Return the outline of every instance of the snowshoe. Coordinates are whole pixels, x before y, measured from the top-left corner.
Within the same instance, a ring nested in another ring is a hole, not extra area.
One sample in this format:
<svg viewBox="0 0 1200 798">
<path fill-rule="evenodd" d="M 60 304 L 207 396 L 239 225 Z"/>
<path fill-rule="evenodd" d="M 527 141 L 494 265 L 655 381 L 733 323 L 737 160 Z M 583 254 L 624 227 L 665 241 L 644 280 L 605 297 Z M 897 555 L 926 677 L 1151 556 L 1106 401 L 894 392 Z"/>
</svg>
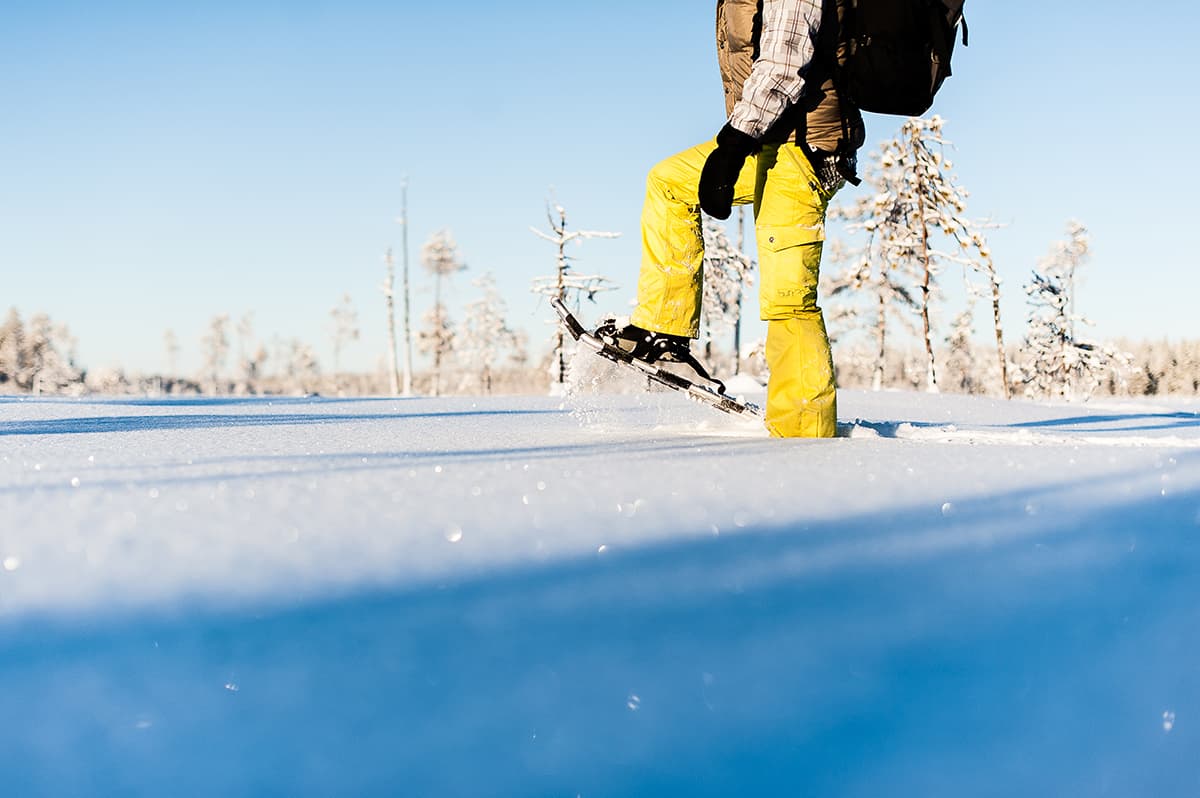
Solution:
<svg viewBox="0 0 1200 798">
<path fill-rule="evenodd" d="M 618 327 L 614 320 L 606 320 L 593 332 L 588 332 L 560 298 L 552 298 L 551 302 L 563 326 L 574 339 L 586 345 L 602 357 L 621 366 L 639 371 L 650 382 L 683 392 L 692 398 L 728 413 L 761 416 L 763 411 L 755 405 L 726 395 L 724 384 L 710 375 L 704 367 L 689 351 L 689 339 L 648 331 L 633 325 Z M 659 367 L 658 362 L 676 362 L 689 366 L 703 382 L 696 381 Z"/>
</svg>

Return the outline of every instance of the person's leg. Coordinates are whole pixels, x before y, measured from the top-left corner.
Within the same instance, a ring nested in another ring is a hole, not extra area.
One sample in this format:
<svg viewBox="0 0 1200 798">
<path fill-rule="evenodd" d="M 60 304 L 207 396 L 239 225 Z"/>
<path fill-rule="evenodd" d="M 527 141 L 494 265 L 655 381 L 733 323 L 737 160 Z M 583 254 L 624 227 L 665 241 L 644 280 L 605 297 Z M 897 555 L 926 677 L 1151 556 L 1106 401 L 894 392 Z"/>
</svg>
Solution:
<svg viewBox="0 0 1200 798">
<path fill-rule="evenodd" d="M 756 235 L 760 266 L 760 316 L 769 323 L 765 355 L 770 370 L 765 423 L 772 435 L 781 437 L 833 437 L 836 433 L 836 394 L 830 346 L 821 311 L 817 304 L 817 288 L 824 235 L 825 213 L 830 197 L 823 193 L 807 159 L 799 147 L 789 144 L 767 148 L 759 155 L 756 192 Z"/>
<path fill-rule="evenodd" d="M 639 327 L 657 332 L 694 338 L 698 335 L 702 286 L 703 240 L 697 190 L 700 173 L 708 156 L 716 146 L 715 141 L 709 141 L 666 159 L 655 166 L 649 173 L 642 217 L 642 262 L 637 291 L 637 306 L 630 321 Z M 735 186 L 734 204 L 747 204 L 753 201 L 756 177 L 755 158 L 749 158 Z"/>
</svg>

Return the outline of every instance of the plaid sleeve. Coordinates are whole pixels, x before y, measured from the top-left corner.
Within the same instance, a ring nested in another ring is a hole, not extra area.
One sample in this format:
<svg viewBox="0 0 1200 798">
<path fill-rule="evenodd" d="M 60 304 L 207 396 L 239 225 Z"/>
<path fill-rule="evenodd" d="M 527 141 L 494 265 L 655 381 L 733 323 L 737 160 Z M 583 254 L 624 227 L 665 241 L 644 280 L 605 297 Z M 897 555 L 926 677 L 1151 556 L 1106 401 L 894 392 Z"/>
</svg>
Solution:
<svg viewBox="0 0 1200 798">
<path fill-rule="evenodd" d="M 759 55 L 744 86 L 742 94 L 728 120 L 733 127 L 758 139 L 780 118 L 787 107 L 799 100 L 806 85 L 801 73 L 813 57 L 816 38 L 821 19 L 821 0 L 764 0 Z"/>
</svg>

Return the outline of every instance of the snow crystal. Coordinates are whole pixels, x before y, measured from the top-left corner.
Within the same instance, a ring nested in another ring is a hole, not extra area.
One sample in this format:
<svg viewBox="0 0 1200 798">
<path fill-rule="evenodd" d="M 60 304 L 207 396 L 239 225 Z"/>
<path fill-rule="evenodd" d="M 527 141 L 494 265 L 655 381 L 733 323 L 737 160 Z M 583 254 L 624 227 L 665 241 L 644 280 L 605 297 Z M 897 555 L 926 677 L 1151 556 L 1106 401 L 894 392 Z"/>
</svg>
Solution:
<svg viewBox="0 0 1200 798">
<path fill-rule="evenodd" d="M 8 572 L 13 572 L 19 569 L 21 565 L 21 562 L 19 558 L 15 556 L 8 556 L 2 561 L 3 569 Z"/>
<path fill-rule="evenodd" d="M 1173 711 L 1168 710 L 1163 712 L 1162 717 L 1162 724 L 1164 732 L 1170 733 L 1173 729 L 1175 724 L 1176 716 Z"/>
<path fill-rule="evenodd" d="M 445 537 L 448 542 L 453 543 L 459 543 L 463 538 L 463 531 L 461 527 L 456 525 L 450 525 L 445 531 Z"/>
<path fill-rule="evenodd" d="M 632 694 L 628 697 L 626 706 L 631 711 L 636 711 L 640 708 L 641 700 L 639 696 L 635 694 Z"/>
<path fill-rule="evenodd" d="M 948 517 L 955 512 L 955 508 L 953 504 L 949 502 L 945 502 L 941 507 L 941 512 L 944 517 Z"/>
<path fill-rule="evenodd" d="M 79 477 L 73 477 L 70 481 L 70 485 L 74 488 L 77 488 L 81 485 Z"/>
</svg>

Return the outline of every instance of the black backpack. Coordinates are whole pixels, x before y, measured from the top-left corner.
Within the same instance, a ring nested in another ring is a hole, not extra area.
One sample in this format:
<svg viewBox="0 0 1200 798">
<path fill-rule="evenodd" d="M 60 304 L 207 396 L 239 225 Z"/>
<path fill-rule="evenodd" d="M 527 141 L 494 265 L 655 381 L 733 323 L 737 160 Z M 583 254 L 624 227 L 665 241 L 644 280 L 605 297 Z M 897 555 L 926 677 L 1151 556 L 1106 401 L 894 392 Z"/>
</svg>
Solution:
<svg viewBox="0 0 1200 798">
<path fill-rule="evenodd" d="M 956 28 L 961 21 L 964 47 L 967 43 L 967 30 L 962 11 L 965 0 L 846 0 L 843 13 L 841 35 L 845 57 L 840 69 L 840 90 L 858 109 L 877 113 L 919 117 L 931 107 L 934 96 L 951 72 L 950 63 L 956 37 Z"/>
</svg>

